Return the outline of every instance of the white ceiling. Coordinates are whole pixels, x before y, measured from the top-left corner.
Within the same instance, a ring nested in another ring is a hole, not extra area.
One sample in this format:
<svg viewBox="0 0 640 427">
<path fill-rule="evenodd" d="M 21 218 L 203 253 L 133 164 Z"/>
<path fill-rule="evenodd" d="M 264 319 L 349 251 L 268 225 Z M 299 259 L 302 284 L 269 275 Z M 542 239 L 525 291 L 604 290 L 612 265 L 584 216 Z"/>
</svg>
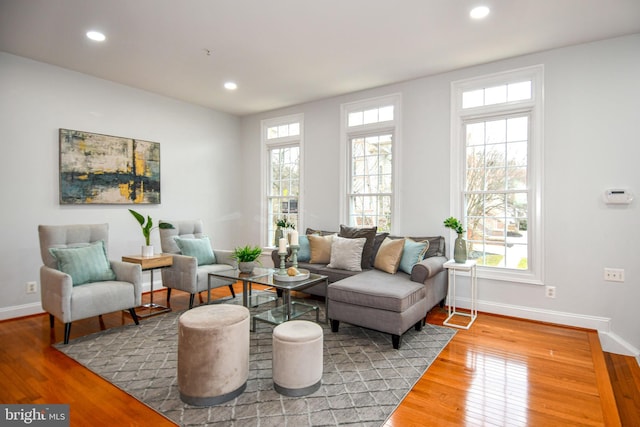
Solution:
<svg viewBox="0 0 640 427">
<path fill-rule="evenodd" d="M 233 114 L 243 115 L 277 108 L 543 50 L 640 32 L 640 0 L 268 0 L 0 0 L 0 50 Z M 491 7 L 491 14 L 484 21 L 473 21 L 468 17 L 469 9 L 481 3 Z M 85 34 L 90 28 L 105 32 L 107 40 L 100 44 L 87 40 Z M 235 80 L 240 88 L 229 93 L 222 86 L 226 80 Z"/>
</svg>

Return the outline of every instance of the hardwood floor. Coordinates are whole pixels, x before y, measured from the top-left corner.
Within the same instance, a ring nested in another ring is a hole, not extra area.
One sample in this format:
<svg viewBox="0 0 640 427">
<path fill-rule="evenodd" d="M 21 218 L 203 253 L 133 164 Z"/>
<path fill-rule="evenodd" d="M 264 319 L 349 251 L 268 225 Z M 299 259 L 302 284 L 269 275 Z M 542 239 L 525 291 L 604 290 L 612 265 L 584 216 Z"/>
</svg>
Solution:
<svg viewBox="0 0 640 427">
<path fill-rule="evenodd" d="M 596 332 L 490 315 L 481 313 L 470 331 L 460 330 L 386 423 L 384 427 L 486 425 L 521 426 L 635 426 L 640 425 L 640 369 L 633 358 L 601 353 Z M 94 425 L 169 426 L 173 423 L 54 349 L 50 344 L 62 341 L 63 327 L 57 320 L 54 330 L 50 330 L 47 314 L 0 322 L 0 403 L 67 403 L 71 405 L 71 426 Z M 74 322 L 70 338 L 133 322 L 127 314 L 113 313 L 105 316 Z M 178 310 L 188 307 L 188 295 L 175 291 L 172 296 L 172 307 Z M 436 308 L 427 317 L 430 323 L 441 324 L 445 316 L 444 309 Z M 154 301 L 165 302 L 166 290 L 154 293 Z M 227 288 L 214 290 L 222 296 L 228 293 Z M 615 401 L 612 386 L 616 393 Z"/>
</svg>

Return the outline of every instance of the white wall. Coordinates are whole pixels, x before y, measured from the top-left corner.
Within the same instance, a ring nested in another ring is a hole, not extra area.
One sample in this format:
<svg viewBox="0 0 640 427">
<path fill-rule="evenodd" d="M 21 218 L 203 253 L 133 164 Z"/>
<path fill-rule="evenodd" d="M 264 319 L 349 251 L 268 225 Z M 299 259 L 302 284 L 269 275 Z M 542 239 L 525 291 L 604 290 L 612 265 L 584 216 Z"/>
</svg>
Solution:
<svg viewBox="0 0 640 427">
<path fill-rule="evenodd" d="M 455 213 L 449 211 L 450 85 L 452 81 L 538 64 L 545 66 L 545 132 L 543 193 L 545 226 L 545 284 L 556 286 L 557 298 L 545 298 L 543 286 L 485 280 L 479 280 L 480 309 L 484 311 L 597 329 L 607 351 L 639 355 L 640 349 L 640 323 L 636 315 L 640 297 L 640 258 L 637 245 L 640 240 L 639 199 L 628 207 L 607 207 L 602 201 L 603 190 L 613 187 L 626 187 L 640 196 L 640 126 L 640 34 L 534 54 L 502 61 L 243 118 L 241 134 L 245 168 L 259 170 L 260 120 L 288 114 L 303 113 L 305 122 L 304 194 L 306 210 L 302 214 L 303 227 L 339 229 L 339 190 L 338 163 L 340 135 L 339 112 L 342 103 L 395 93 L 402 93 L 402 166 L 400 171 L 402 212 L 394 232 L 407 235 L 426 234 L 450 236 L 442 225 L 443 219 Z M 244 238 L 260 236 L 260 174 L 247 174 L 243 183 L 245 215 L 250 218 Z M 625 268 L 626 281 L 622 283 L 605 282 L 602 274 L 605 267 Z M 469 300 L 464 291 L 459 299 L 463 307 Z"/>
<path fill-rule="evenodd" d="M 109 255 L 113 259 L 119 259 L 122 255 L 139 253 L 143 240 L 139 225 L 126 209 L 133 208 L 142 213 L 151 215 L 154 220 L 202 218 L 215 247 L 228 248 L 235 244 L 233 230 L 238 227 L 239 211 L 234 198 L 240 187 L 233 178 L 239 157 L 239 118 L 170 99 L 78 73 L 0 52 L 0 144 L 2 156 L 0 160 L 0 217 L 3 228 L 0 249 L 0 320 L 41 311 L 39 295 L 25 295 L 25 282 L 39 280 L 40 259 L 37 229 L 38 224 L 110 223 Z M 61 206 L 58 201 L 58 128 L 66 128 L 159 142 L 161 147 L 161 179 L 162 203 L 158 205 L 105 205 Z M 160 250 L 158 232 L 152 232 L 152 243 Z"/>
</svg>

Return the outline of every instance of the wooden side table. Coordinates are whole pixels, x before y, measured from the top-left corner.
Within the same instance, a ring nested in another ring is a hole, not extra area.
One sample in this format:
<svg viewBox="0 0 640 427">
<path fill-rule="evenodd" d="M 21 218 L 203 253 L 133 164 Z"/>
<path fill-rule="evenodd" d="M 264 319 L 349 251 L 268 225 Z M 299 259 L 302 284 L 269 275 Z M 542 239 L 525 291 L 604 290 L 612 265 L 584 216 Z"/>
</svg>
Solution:
<svg viewBox="0 0 640 427">
<path fill-rule="evenodd" d="M 142 305 L 143 308 L 147 308 L 149 312 L 141 313 L 136 313 L 138 317 L 143 318 L 170 311 L 172 310 L 168 307 L 153 303 L 154 271 L 156 269 L 160 269 L 171 266 L 173 263 L 173 256 L 170 254 L 158 254 L 147 257 L 136 255 L 123 256 L 121 261 L 135 263 L 141 265 L 143 271 L 150 271 L 150 303 Z"/>
<path fill-rule="evenodd" d="M 453 260 L 449 260 L 443 266 L 448 269 L 449 279 L 448 293 L 447 297 L 448 303 L 448 316 L 443 323 L 444 325 L 464 329 L 469 329 L 477 317 L 477 282 L 476 267 L 477 261 L 473 260 L 468 260 L 464 263 L 457 263 Z M 471 308 L 470 313 L 457 311 L 456 302 L 456 280 L 457 272 L 464 272 L 469 273 L 471 289 Z M 452 323 L 453 316 L 460 316 L 469 317 L 470 319 L 466 325 Z"/>
</svg>

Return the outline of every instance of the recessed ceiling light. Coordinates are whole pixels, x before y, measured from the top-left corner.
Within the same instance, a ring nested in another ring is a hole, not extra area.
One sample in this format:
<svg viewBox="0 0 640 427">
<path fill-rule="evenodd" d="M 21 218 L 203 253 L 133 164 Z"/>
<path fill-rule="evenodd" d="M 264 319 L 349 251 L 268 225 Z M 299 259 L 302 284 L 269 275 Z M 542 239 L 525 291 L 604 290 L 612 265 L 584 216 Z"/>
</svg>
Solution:
<svg viewBox="0 0 640 427">
<path fill-rule="evenodd" d="M 225 89 L 230 90 L 236 90 L 237 88 L 237 84 L 234 82 L 228 81 L 230 82 L 225 82 L 224 85 Z"/>
<path fill-rule="evenodd" d="M 470 13 L 471 18 L 476 19 L 482 19 L 484 18 L 489 14 L 490 10 L 488 7 L 484 6 L 478 6 L 471 10 Z"/>
<path fill-rule="evenodd" d="M 102 41 L 106 40 L 106 36 L 102 33 L 97 31 L 88 31 L 86 34 L 86 36 L 90 39 L 94 41 L 102 42 Z"/>
</svg>

